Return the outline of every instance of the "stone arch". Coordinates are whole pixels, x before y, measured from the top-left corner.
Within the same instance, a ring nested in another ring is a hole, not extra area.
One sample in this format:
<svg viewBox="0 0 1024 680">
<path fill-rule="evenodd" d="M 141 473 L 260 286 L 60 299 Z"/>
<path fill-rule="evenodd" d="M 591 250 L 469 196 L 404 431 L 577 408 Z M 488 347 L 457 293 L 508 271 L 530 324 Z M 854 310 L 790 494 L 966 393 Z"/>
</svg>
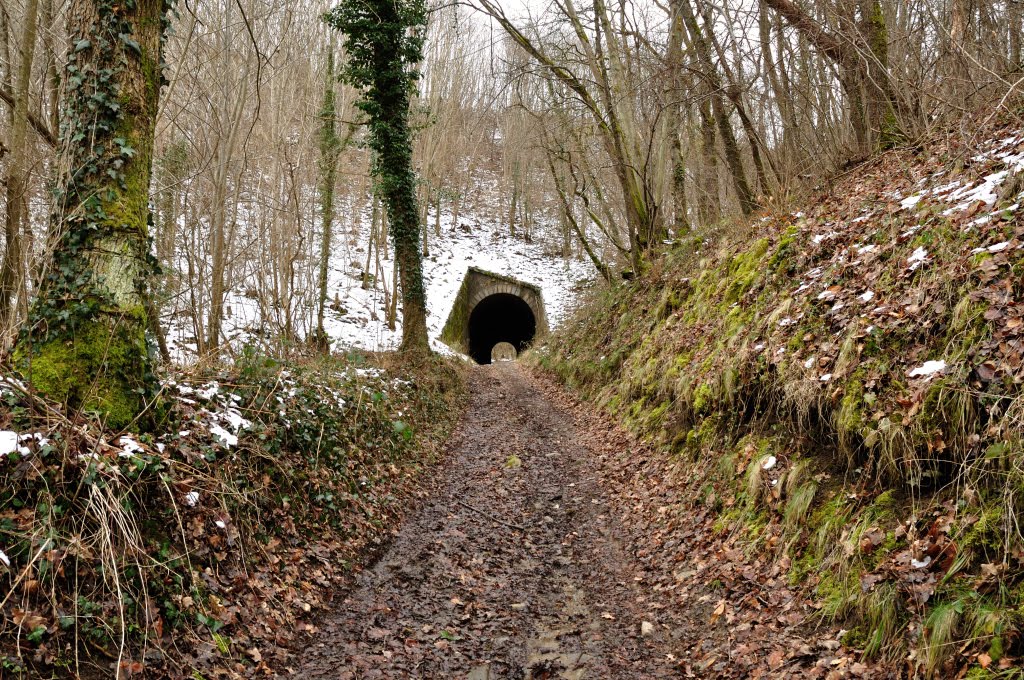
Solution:
<svg viewBox="0 0 1024 680">
<path fill-rule="evenodd" d="M 467 354 L 480 363 L 490 363 L 492 346 L 500 342 L 510 342 L 518 353 L 531 344 L 537 336 L 548 331 L 541 290 L 535 285 L 475 268 L 469 268 L 441 336 L 442 340 L 459 351 Z"/>
</svg>

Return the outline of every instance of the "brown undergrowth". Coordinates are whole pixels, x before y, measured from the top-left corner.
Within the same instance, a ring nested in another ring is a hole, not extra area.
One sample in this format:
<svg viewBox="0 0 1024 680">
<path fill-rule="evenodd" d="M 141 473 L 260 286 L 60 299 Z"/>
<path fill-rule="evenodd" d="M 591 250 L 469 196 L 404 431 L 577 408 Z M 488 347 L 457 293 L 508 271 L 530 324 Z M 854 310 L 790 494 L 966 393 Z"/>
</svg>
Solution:
<svg viewBox="0 0 1024 680">
<path fill-rule="evenodd" d="M 10 377 L 0 382 L 0 438 L 18 436 L 17 449 L 0 457 L 0 610 L 1 677 L 120 677 L 173 678 L 261 677 L 274 675 L 310 626 L 309 619 L 348 578 L 353 566 L 379 549 L 419 491 L 420 472 L 434 461 L 459 412 L 464 391 L 458 370 L 448 362 L 355 354 L 286 364 L 249 354 L 232 367 L 171 374 L 163 380 L 164 423 L 153 435 L 121 435 L 83 419 L 73 420 L 57 408 L 29 395 Z"/>
<path fill-rule="evenodd" d="M 603 291 L 535 355 L 535 360 L 676 461 L 690 512 L 712 512 L 716 531 L 742 533 L 749 548 L 768 549 L 793 584 L 804 584 L 816 598 L 816 620 L 842 623 L 844 649 L 904 676 L 1018 677 L 1024 615 L 1024 541 L 1017 518 L 1024 502 L 1024 227 L 1019 210 L 1024 184 L 1024 125 L 991 122 L 972 139 L 938 138 L 918 149 L 892 151 L 841 178 L 802 212 L 762 215 L 745 229 L 692 238 L 676 246 L 637 281 Z"/>
</svg>

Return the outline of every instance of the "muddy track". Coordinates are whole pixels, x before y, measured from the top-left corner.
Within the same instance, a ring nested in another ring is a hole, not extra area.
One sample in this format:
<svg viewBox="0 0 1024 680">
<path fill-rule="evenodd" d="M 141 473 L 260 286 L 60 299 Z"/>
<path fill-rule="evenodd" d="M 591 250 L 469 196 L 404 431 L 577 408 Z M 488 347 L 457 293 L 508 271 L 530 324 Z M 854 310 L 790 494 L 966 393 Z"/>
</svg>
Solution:
<svg viewBox="0 0 1024 680">
<path fill-rule="evenodd" d="M 516 364 L 499 364 L 472 370 L 470 402 L 429 502 L 405 523 L 384 556 L 358 576 L 350 592 L 321 623 L 319 635 L 301 655 L 295 674 L 303 678 L 349 678 L 652 678 L 677 676 L 671 658 L 649 626 L 634 560 L 626 553 L 570 416 L 554 407 Z"/>
</svg>

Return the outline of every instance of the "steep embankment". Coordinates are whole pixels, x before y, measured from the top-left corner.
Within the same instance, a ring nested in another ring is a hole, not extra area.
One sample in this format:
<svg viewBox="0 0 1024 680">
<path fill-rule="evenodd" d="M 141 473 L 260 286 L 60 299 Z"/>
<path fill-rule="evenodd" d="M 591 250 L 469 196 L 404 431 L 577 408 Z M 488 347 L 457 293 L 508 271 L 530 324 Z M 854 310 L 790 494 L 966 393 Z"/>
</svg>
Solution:
<svg viewBox="0 0 1024 680">
<path fill-rule="evenodd" d="M 352 355 L 287 364 L 247 354 L 231 370 L 178 372 L 163 381 L 161 428 L 144 436 L 123 436 L 80 418 L 71 421 L 58 407 L 27 395 L 18 381 L 0 376 L 0 641 L 0 677 L 170 678 L 261 677 L 277 674 L 302 644 L 310 619 L 350 577 L 353 567 L 377 552 L 421 491 L 422 471 L 432 463 L 459 413 L 464 389 L 454 366 L 437 359 L 414 366 L 393 358 Z"/>
<path fill-rule="evenodd" d="M 992 124 L 969 141 L 958 136 L 936 141 L 925 150 L 891 152 L 841 178 L 803 213 L 772 215 L 710 241 L 681 243 L 639 280 L 601 295 L 536 354 L 541 364 L 662 451 L 661 462 L 636 461 L 629 484 L 674 488 L 675 505 L 658 508 L 637 501 L 633 519 L 650 527 L 650 553 L 721 587 L 722 600 L 711 621 L 734 607 L 771 610 L 772 593 L 756 588 L 778 572 L 807 588 L 814 601 L 805 621 L 845 628 L 832 667 L 844 673 L 897 673 L 950 677 L 968 667 L 972 677 L 1015 673 L 1024 613 L 1024 543 L 1017 517 L 1024 493 L 1024 227 L 1018 209 L 1024 187 L 1024 130 Z M 788 666 L 798 649 L 771 659 L 770 645 L 745 650 L 763 674 Z M 723 574 L 743 554 L 750 572 Z"/>
</svg>

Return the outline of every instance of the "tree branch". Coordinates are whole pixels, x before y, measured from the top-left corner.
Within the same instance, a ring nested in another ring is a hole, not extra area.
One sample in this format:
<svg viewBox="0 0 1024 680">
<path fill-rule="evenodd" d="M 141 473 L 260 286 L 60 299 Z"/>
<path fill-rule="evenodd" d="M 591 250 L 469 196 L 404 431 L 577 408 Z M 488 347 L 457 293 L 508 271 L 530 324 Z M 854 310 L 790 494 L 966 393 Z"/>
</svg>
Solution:
<svg viewBox="0 0 1024 680">
<path fill-rule="evenodd" d="M 29 112 L 28 117 L 30 125 L 45 142 L 53 149 L 57 149 L 58 145 L 57 137 L 45 122 L 33 113 Z M 13 94 L 0 86 L 0 98 L 13 108 L 15 105 Z"/>
<path fill-rule="evenodd" d="M 848 51 L 845 44 L 838 38 L 826 30 L 805 11 L 790 0 L 763 0 L 765 4 L 775 10 L 789 23 L 808 39 L 822 53 L 835 62 L 842 62 L 846 56 Z"/>
</svg>

